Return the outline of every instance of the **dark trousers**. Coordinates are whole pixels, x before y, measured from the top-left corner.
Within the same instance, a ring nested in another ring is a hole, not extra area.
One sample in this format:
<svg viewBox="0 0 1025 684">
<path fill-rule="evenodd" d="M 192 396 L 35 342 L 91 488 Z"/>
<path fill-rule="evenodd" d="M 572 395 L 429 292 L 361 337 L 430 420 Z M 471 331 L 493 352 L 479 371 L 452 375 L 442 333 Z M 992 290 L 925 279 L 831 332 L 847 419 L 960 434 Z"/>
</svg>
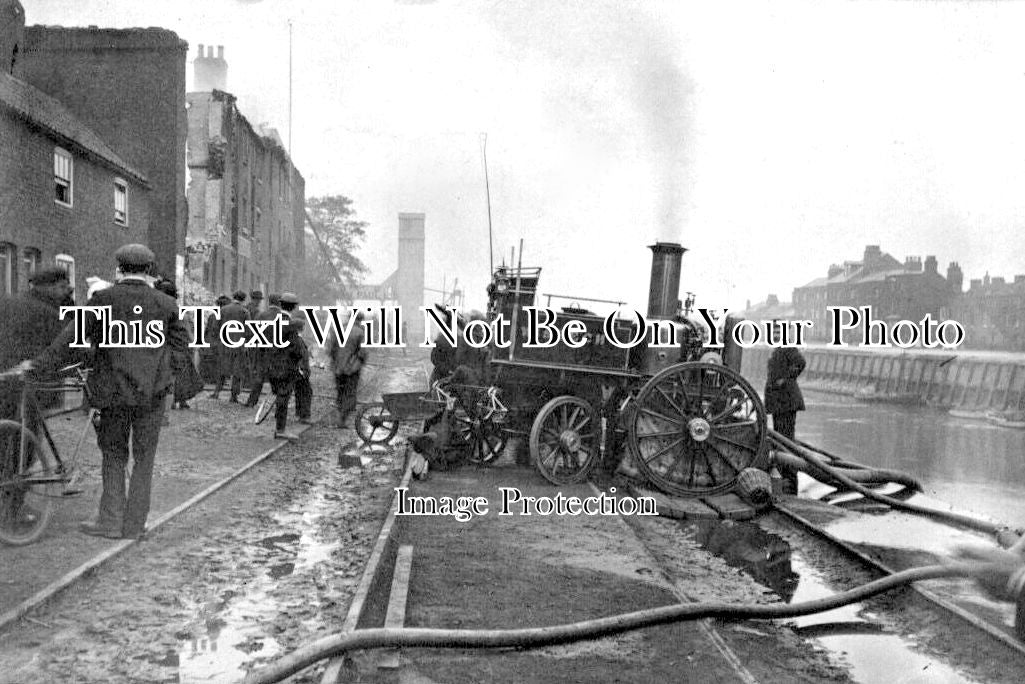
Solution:
<svg viewBox="0 0 1025 684">
<path fill-rule="evenodd" d="M 772 418 L 773 430 L 783 436 L 792 441 L 795 439 L 796 418 L 796 411 L 785 411 L 771 414 Z M 789 490 L 787 493 L 797 494 L 797 471 L 789 467 L 779 465 L 777 467 Z"/>
<path fill-rule="evenodd" d="M 311 419 L 312 409 L 313 390 L 308 376 L 300 374 L 296 379 L 294 386 L 295 396 L 296 412 L 298 419 L 307 420 Z"/>
<path fill-rule="evenodd" d="M 230 396 L 232 400 L 237 400 L 241 390 L 242 379 L 240 375 L 236 374 L 231 376 L 225 375 L 220 375 L 215 386 L 213 393 L 215 396 L 222 390 L 228 378 L 231 377 L 230 388 Z"/>
<path fill-rule="evenodd" d="M 336 396 L 336 404 L 340 417 L 344 418 L 346 414 L 355 409 L 356 404 L 360 373 L 357 372 L 349 375 L 340 374 L 335 376 Z"/>
<path fill-rule="evenodd" d="M 100 502 L 97 525 L 108 530 L 120 531 L 127 536 L 136 536 L 144 531 L 149 510 L 153 467 L 163 415 L 164 402 L 160 400 L 151 406 L 117 406 L 101 408 L 96 440 L 102 453 L 102 475 L 103 489 Z M 125 477 L 129 454 L 129 438 L 134 460 L 126 498 Z"/>
<path fill-rule="evenodd" d="M 275 417 L 275 431 L 280 432 L 284 431 L 287 425 L 288 407 L 289 401 L 294 390 L 295 380 L 294 376 L 282 377 L 278 377 L 270 376 L 271 389 L 276 396 Z"/>
</svg>

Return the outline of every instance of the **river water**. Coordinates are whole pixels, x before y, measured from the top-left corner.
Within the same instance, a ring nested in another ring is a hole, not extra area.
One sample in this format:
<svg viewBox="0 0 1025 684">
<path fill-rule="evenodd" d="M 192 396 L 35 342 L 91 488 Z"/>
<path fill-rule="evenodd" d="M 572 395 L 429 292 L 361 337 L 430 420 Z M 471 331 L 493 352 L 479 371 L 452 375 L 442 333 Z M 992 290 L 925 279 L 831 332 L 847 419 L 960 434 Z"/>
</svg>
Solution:
<svg viewBox="0 0 1025 684">
<path fill-rule="evenodd" d="M 807 410 L 798 414 L 796 437 L 838 456 L 865 464 L 908 472 L 922 483 L 926 495 L 952 504 L 958 511 L 976 513 L 1014 527 L 1025 527 L 1025 430 L 997 426 L 982 420 L 955 417 L 933 408 L 861 401 L 839 395 L 805 391 Z"/>
</svg>

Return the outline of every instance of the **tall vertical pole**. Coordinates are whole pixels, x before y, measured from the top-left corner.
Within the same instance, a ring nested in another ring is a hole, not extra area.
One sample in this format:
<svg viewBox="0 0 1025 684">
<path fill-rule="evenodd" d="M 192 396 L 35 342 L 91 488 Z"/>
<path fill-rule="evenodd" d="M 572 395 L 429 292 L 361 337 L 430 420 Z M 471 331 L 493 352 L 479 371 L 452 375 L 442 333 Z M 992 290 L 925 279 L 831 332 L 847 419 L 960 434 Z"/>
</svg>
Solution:
<svg viewBox="0 0 1025 684">
<path fill-rule="evenodd" d="M 293 94 L 292 90 L 293 86 L 293 31 L 292 22 L 290 19 L 288 23 L 289 31 L 289 67 L 288 100 L 288 125 L 289 129 L 288 136 L 288 152 L 290 159 L 292 155 L 292 137 L 293 125 L 292 112 Z"/>
<path fill-rule="evenodd" d="M 481 141 L 485 180 L 488 218 L 489 240 L 489 280 L 494 273 L 493 254 L 492 212 L 491 214 L 490 194 L 486 152 L 487 133 L 481 133 Z"/>
</svg>

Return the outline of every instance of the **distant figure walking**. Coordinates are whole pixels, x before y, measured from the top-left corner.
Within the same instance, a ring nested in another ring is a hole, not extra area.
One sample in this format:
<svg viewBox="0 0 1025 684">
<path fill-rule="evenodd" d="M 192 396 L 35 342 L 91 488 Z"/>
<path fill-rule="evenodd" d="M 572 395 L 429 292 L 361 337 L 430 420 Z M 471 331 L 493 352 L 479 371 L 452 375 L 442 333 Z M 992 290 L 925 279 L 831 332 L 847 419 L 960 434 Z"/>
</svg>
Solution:
<svg viewBox="0 0 1025 684">
<path fill-rule="evenodd" d="M 229 402 L 237 404 L 244 379 L 248 384 L 248 361 L 245 348 L 241 347 L 231 348 L 222 344 L 219 349 L 220 359 L 218 379 L 210 398 L 217 399 L 226 382 L 230 379 L 230 391 Z M 220 326 L 224 325 L 226 321 L 232 320 L 242 323 L 247 320 L 249 315 L 244 305 L 246 294 L 240 290 L 233 293 L 233 300 L 221 308 Z"/>
<path fill-rule="evenodd" d="M 364 340 L 362 324 L 363 316 L 362 311 L 355 311 L 350 333 L 342 345 L 337 336 L 333 333 L 328 336 L 324 350 L 331 363 L 331 369 L 335 377 L 336 393 L 336 406 L 338 413 L 338 425 L 343 428 L 347 418 L 355 409 L 361 371 L 367 360 L 367 352 L 363 345 Z"/>
<path fill-rule="evenodd" d="M 793 347 L 781 347 L 773 350 L 768 361 L 766 385 L 764 394 L 766 411 L 772 416 L 772 429 L 790 440 L 795 440 L 796 412 L 805 410 L 805 404 L 797 380 L 805 368 L 806 362 L 799 350 Z M 780 465 L 779 470 L 784 479 L 784 492 L 790 494 L 797 494 L 797 470 Z"/>
</svg>

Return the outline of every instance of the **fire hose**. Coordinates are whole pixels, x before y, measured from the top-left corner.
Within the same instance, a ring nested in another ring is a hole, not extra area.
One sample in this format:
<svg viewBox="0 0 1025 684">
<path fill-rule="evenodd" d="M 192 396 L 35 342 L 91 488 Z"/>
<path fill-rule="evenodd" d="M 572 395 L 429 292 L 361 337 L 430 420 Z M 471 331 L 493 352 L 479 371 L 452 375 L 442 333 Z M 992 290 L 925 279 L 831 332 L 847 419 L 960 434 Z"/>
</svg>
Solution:
<svg viewBox="0 0 1025 684">
<path fill-rule="evenodd" d="M 1000 545 L 1016 550 L 1024 550 L 1025 538 L 1021 530 L 1011 530 L 1005 525 L 949 511 L 940 510 L 900 500 L 878 493 L 858 482 L 851 476 L 857 469 L 847 471 L 824 462 L 811 447 L 800 444 L 770 429 L 769 437 L 774 446 L 793 454 L 788 459 L 788 454 L 777 451 L 776 455 L 777 461 L 801 470 L 818 479 L 823 479 L 828 482 L 834 481 L 851 490 L 858 492 L 867 498 L 887 505 L 895 509 L 934 518 L 966 528 L 994 535 Z M 861 471 L 871 473 L 871 468 Z"/>
<path fill-rule="evenodd" d="M 356 650 L 405 647 L 426 648 L 504 648 L 529 649 L 599 638 L 647 627 L 708 618 L 727 620 L 755 619 L 762 620 L 792 618 L 826 611 L 865 600 L 878 594 L 922 580 L 957 577 L 973 578 L 1006 596 L 1012 592 L 1017 604 L 1016 630 L 1019 638 L 1025 638 L 1025 568 L 999 560 L 970 562 L 960 561 L 908 569 L 835 595 L 797 604 L 739 605 L 716 603 L 676 604 L 595 619 L 548 627 L 494 630 L 410 628 L 377 628 L 348 631 L 321 638 L 248 675 L 244 684 L 271 684 L 282 680 L 324 659 Z"/>
<path fill-rule="evenodd" d="M 831 483 L 837 483 L 870 499 L 898 509 L 935 518 L 971 529 L 994 534 L 1009 551 L 962 550 L 963 560 L 905 570 L 836 595 L 798 604 L 742 605 L 711 603 L 678 604 L 562 625 L 506 630 L 489 630 L 410 628 L 380 628 L 349 631 L 321 638 L 246 676 L 245 684 L 270 684 L 278 682 L 324 659 L 356 650 L 405 647 L 426 648 L 505 648 L 530 649 L 604 637 L 646 627 L 709 618 L 728 620 L 755 619 L 783 619 L 823 612 L 861 601 L 884 592 L 923 580 L 956 577 L 972 578 L 997 598 L 1016 602 L 1015 632 L 1018 638 L 1025 641 L 1025 564 L 1018 552 L 1025 543 L 1025 534 L 1009 540 L 1007 527 L 972 517 L 917 505 L 877 493 L 861 483 L 896 482 L 914 490 L 922 489 L 913 478 L 898 472 L 872 468 L 840 459 L 810 445 L 799 443 L 770 430 L 772 445 L 789 453 L 776 453 L 777 460 Z M 831 459 L 828 465 L 817 453 Z"/>
</svg>

